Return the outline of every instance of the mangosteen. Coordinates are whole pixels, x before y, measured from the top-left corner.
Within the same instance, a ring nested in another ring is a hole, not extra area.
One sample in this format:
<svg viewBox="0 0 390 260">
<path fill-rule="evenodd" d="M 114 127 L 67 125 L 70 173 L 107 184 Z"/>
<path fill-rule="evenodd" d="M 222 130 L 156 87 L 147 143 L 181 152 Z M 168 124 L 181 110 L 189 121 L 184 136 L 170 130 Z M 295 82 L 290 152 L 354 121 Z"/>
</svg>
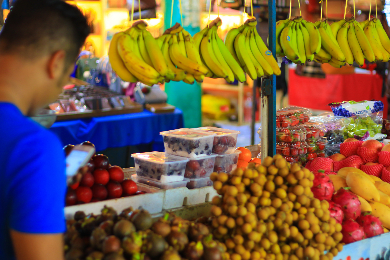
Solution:
<svg viewBox="0 0 390 260">
<path fill-rule="evenodd" d="M 134 226 L 130 221 L 123 219 L 122 219 L 115 224 L 113 229 L 114 235 L 120 238 L 122 238 L 131 234 L 131 233 L 136 231 L 135 227 Z"/>
<path fill-rule="evenodd" d="M 166 237 L 171 231 L 171 227 L 168 221 L 164 219 L 160 219 L 152 225 L 151 230 L 155 233 L 163 237 Z"/>
<path fill-rule="evenodd" d="M 69 244 L 73 238 L 76 238 L 74 237 L 78 236 L 78 232 L 74 226 L 70 226 L 67 230 L 65 234 L 64 235 L 64 242 L 65 244 Z"/>
<path fill-rule="evenodd" d="M 159 256 L 168 248 L 168 244 L 167 243 L 162 236 L 155 234 L 154 235 L 153 233 L 149 235 L 147 239 L 148 248 L 147 253 L 151 258 L 155 258 Z"/>
<path fill-rule="evenodd" d="M 101 228 L 96 228 L 92 233 L 90 237 L 90 243 L 92 246 L 94 248 L 98 250 L 102 250 L 102 244 L 107 235 L 105 231 Z"/>
<path fill-rule="evenodd" d="M 130 217 L 134 211 L 132 207 L 130 207 L 125 209 L 120 213 L 119 217 L 122 219 L 126 219 L 129 220 L 130 218 Z"/>
<path fill-rule="evenodd" d="M 117 252 L 119 251 L 121 247 L 121 243 L 119 239 L 115 236 L 109 236 L 105 238 L 102 245 L 102 252 L 105 254 L 114 253 L 112 252 Z"/>
<path fill-rule="evenodd" d="M 142 210 L 132 217 L 132 221 L 138 232 L 139 230 L 143 231 L 148 229 L 152 226 L 153 222 L 152 218 L 148 211 L 144 210 Z"/>
<path fill-rule="evenodd" d="M 131 255 L 142 252 L 141 251 L 141 248 L 143 243 L 142 236 L 143 235 L 138 233 L 138 232 L 134 232 L 127 236 L 122 239 L 122 247 L 125 253 L 126 254 L 131 256 Z"/>
<path fill-rule="evenodd" d="M 75 212 L 74 216 L 74 220 L 79 221 L 79 220 L 83 220 L 86 216 L 85 212 L 83 211 L 79 211 Z"/>
<path fill-rule="evenodd" d="M 206 260 L 222 260 L 222 254 L 220 250 L 216 247 L 206 247 L 204 250 L 203 259 Z"/>
<path fill-rule="evenodd" d="M 87 260 L 102 260 L 104 258 L 104 254 L 102 252 L 98 251 L 94 251 L 88 255 L 86 259 Z"/>
<path fill-rule="evenodd" d="M 111 253 L 107 255 L 106 255 L 103 260 L 126 260 L 121 254 L 117 253 Z"/>
<path fill-rule="evenodd" d="M 192 242 L 186 245 L 186 246 L 184 250 L 184 255 L 186 259 L 191 260 L 200 260 L 204 252 L 203 246 L 201 242 L 199 241 L 197 242 Z"/>
<path fill-rule="evenodd" d="M 170 249 L 166 250 L 160 259 L 161 260 L 181 260 L 181 258 L 177 251 L 172 248 L 168 248 Z"/>
<path fill-rule="evenodd" d="M 81 223 L 81 228 L 80 233 L 84 236 L 90 237 L 88 236 L 90 236 L 92 232 L 95 228 L 97 224 L 96 219 L 93 217 L 88 218 L 87 216 Z"/>
<path fill-rule="evenodd" d="M 65 260 L 82 260 L 83 258 L 83 251 L 79 249 L 71 249 L 71 250 L 67 252 L 65 256 Z"/>
<path fill-rule="evenodd" d="M 115 221 L 117 217 L 117 213 L 112 207 L 108 207 L 105 205 L 103 209 L 101 211 L 101 215 L 98 216 L 98 223 L 104 222 L 104 221 L 108 220 Z"/>
<path fill-rule="evenodd" d="M 83 238 L 79 236 L 75 236 L 75 238 L 74 236 L 70 242 L 70 245 L 71 249 L 77 249 L 84 250 L 85 246 L 86 248 L 86 244 L 83 239 Z"/>
<path fill-rule="evenodd" d="M 181 252 L 188 243 L 189 242 L 188 239 L 187 235 L 185 233 L 174 230 L 172 230 L 168 236 L 166 238 L 167 242 L 176 250 L 180 252 Z"/>
<path fill-rule="evenodd" d="M 111 220 L 107 220 L 103 222 L 98 226 L 105 231 L 107 235 L 111 235 L 113 234 L 113 230 L 114 222 Z"/>
<path fill-rule="evenodd" d="M 209 235 L 209 229 L 204 224 L 200 223 L 191 223 L 188 234 L 190 239 L 194 241 L 201 241 L 203 237 Z"/>
<path fill-rule="evenodd" d="M 172 220 L 171 224 L 172 226 L 171 230 L 174 230 L 188 234 L 188 228 L 189 230 L 190 221 L 182 219 L 183 218 L 177 217 L 176 218 Z"/>
</svg>

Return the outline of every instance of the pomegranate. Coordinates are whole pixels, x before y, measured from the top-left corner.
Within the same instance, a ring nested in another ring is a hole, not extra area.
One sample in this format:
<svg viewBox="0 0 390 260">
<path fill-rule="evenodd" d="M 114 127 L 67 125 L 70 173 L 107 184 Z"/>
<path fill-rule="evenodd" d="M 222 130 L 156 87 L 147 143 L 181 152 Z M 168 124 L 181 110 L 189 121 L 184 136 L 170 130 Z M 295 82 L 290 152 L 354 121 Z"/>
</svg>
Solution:
<svg viewBox="0 0 390 260">
<path fill-rule="evenodd" d="M 97 169 L 93 172 L 93 176 L 95 180 L 96 185 L 97 184 L 100 184 L 105 185 L 109 182 L 110 176 L 107 170 L 103 169 Z"/>
<path fill-rule="evenodd" d="M 347 244 L 362 240 L 363 239 L 365 238 L 365 234 L 363 229 L 356 221 L 352 219 L 345 220 L 342 226 L 342 230 L 343 238 L 342 242 Z"/>
<path fill-rule="evenodd" d="M 311 189 L 314 195 L 314 197 L 320 200 L 331 200 L 334 191 L 334 187 L 332 182 L 328 176 L 324 173 L 320 172 L 315 174 L 314 173 L 315 178 L 313 182 L 313 186 Z"/>
<path fill-rule="evenodd" d="M 123 182 L 124 178 L 124 174 L 122 168 L 118 166 L 112 166 L 108 168 L 108 171 L 110 176 L 110 180 L 119 182 L 119 183 Z"/>
<path fill-rule="evenodd" d="M 342 224 L 344 217 L 344 213 L 340 205 L 337 204 L 331 201 L 329 203 L 329 208 L 330 216 L 334 218 L 338 223 Z"/>
<path fill-rule="evenodd" d="M 93 175 L 89 172 L 88 172 L 84 174 L 80 182 L 80 183 L 82 186 L 91 187 L 94 185 L 94 179 Z"/>
<path fill-rule="evenodd" d="M 91 189 L 93 194 L 93 198 L 99 200 L 103 200 L 107 198 L 108 194 L 108 192 L 105 186 L 101 184 L 94 184 Z"/>
<path fill-rule="evenodd" d="M 123 193 L 122 187 L 120 183 L 114 181 L 110 181 L 107 185 L 108 195 L 109 198 L 118 198 L 122 196 L 122 191 Z"/>
<path fill-rule="evenodd" d="M 368 215 L 361 215 L 357 220 L 358 223 L 362 226 L 366 236 L 368 238 L 379 235 L 384 233 L 384 232 L 381 221 L 376 217 L 370 214 L 366 214 Z"/>
<path fill-rule="evenodd" d="M 335 203 L 340 205 L 344 213 L 344 219 L 349 220 L 347 219 L 351 219 L 356 220 L 361 214 L 361 204 L 357 196 L 346 188 L 342 188 L 337 191 L 333 196 L 332 201 Z"/>
</svg>

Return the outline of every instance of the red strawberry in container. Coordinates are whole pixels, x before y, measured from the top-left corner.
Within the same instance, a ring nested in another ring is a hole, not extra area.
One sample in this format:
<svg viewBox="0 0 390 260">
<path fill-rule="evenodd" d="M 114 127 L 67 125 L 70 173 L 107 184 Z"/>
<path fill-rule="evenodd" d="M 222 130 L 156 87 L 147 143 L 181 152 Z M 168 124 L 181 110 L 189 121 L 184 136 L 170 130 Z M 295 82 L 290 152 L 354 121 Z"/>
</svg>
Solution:
<svg viewBox="0 0 390 260">
<path fill-rule="evenodd" d="M 366 213 L 368 214 L 361 215 L 356 221 L 362 226 L 364 231 L 367 238 L 373 237 L 384 233 L 384 232 L 381 221 L 376 217 L 370 214 L 371 213 Z"/>
<path fill-rule="evenodd" d="M 307 145 L 307 149 L 308 153 L 314 153 L 316 151 L 316 147 L 315 144 L 312 143 L 308 143 Z"/>
<path fill-rule="evenodd" d="M 314 174 L 315 177 L 313 181 L 313 186 L 311 189 L 314 195 L 314 197 L 320 200 L 331 200 L 334 191 L 334 187 L 332 182 L 326 174 L 324 174 L 324 170 L 323 172 L 322 170 L 317 173 Z"/>
<path fill-rule="evenodd" d="M 276 119 L 276 127 L 279 128 L 281 127 L 281 120 L 280 119 Z"/>
<path fill-rule="evenodd" d="M 308 153 L 307 158 L 308 160 L 312 160 L 316 158 L 317 158 L 317 154 L 315 153 Z"/>
<path fill-rule="evenodd" d="M 316 144 L 318 148 L 318 150 L 323 151 L 325 148 L 325 142 L 323 141 L 318 141 Z"/>
<path fill-rule="evenodd" d="M 335 203 L 340 205 L 344 213 L 344 217 L 345 219 L 349 219 L 356 220 L 361 214 L 361 203 L 356 195 L 350 191 L 349 192 L 349 188 L 341 188 L 333 195 L 332 200 Z"/>
<path fill-rule="evenodd" d="M 291 148 L 290 151 L 290 155 L 294 157 L 298 156 L 299 154 L 299 148 Z"/>
<path fill-rule="evenodd" d="M 290 156 L 290 148 L 287 146 L 283 147 L 282 148 L 282 155 L 286 156 Z"/>
<path fill-rule="evenodd" d="M 363 239 L 365 238 L 365 235 L 363 227 L 360 226 L 355 220 L 351 219 L 347 219 L 342 225 L 342 230 L 343 238 L 342 242 L 347 244 L 362 240 Z"/>
<path fill-rule="evenodd" d="M 337 204 L 331 201 L 329 201 L 329 208 L 330 216 L 334 218 L 337 222 L 337 223 L 342 224 L 344 217 L 344 213 L 340 205 Z"/>
<path fill-rule="evenodd" d="M 299 132 L 294 132 L 293 135 L 293 140 L 296 141 L 301 141 L 301 134 L 300 136 Z"/>
</svg>

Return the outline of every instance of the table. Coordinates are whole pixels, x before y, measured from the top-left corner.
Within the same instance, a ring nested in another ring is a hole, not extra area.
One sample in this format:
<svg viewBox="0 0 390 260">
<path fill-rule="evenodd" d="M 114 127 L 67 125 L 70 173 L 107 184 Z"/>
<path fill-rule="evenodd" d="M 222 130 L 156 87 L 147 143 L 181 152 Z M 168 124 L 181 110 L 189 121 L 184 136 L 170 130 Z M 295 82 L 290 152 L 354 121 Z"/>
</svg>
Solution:
<svg viewBox="0 0 390 260">
<path fill-rule="evenodd" d="M 139 113 L 89 118 L 57 122 L 49 129 L 59 137 L 63 145 L 72 144 L 78 144 L 84 141 L 90 141 L 94 143 L 97 151 L 105 150 L 108 148 L 114 148 L 153 143 L 153 149 L 159 151 L 163 151 L 163 140 L 159 133 L 163 131 L 176 129 L 184 126 L 183 114 L 178 108 L 173 113 L 159 114 L 155 114 L 145 110 Z"/>
<path fill-rule="evenodd" d="M 383 113 L 385 119 L 387 116 L 387 109 L 388 105 L 387 98 L 381 96 L 382 88 L 382 79 L 379 75 L 373 74 L 347 74 L 343 75 L 339 74 L 331 75 L 326 75 L 325 79 L 297 76 L 294 69 L 289 69 L 289 86 L 288 84 L 289 101 L 290 105 L 306 107 L 311 109 L 320 110 L 326 110 L 330 111 L 329 103 L 353 100 L 355 101 L 370 100 L 381 100 L 384 104 L 384 109 Z"/>
</svg>

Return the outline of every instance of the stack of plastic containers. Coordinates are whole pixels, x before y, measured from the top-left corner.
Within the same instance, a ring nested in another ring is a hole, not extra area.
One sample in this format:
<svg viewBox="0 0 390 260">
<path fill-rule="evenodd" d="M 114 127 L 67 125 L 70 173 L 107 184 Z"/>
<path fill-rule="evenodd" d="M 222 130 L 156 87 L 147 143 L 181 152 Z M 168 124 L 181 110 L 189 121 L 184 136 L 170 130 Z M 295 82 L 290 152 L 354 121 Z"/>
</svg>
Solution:
<svg viewBox="0 0 390 260">
<path fill-rule="evenodd" d="M 237 162 L 239 152 L 235 151 L 237 139 L 238 131 L 233 131 L 211 127 L 204 127 L 193 129 L 179 129 L 159 133 L 163 136 L 165 153 L 155 152 L 136 154 L 132 155 L 135 159 L 136 176 L 132 176 L 136 181 L 148 184 L 159 188 L 166 189 L 181 187 L 196 188 L 213 185 L 210 179 L 211 173 L 217 169 L 223 169 L 227 171 L 234 168 L 234 166 Z"/>
</svg>

